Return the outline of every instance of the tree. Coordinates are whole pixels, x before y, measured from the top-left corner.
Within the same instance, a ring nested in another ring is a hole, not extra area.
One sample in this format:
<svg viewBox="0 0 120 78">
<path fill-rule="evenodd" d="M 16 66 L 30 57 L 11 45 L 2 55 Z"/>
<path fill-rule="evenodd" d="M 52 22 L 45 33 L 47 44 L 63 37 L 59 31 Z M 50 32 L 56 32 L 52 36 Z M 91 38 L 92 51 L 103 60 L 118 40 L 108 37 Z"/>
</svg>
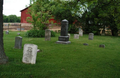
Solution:
<svg viewBox="0 0 120 78">
<path fill-rule="evenodd" d="M 111 32 L 113 36 L 117 36 L 118 34 L 118 29 L 120 29 L 120 21 L 119 23 L 120 17 L 120 8 L 119 10 L 120 6 L 120 1 L 118 0 L 103 0 L 105 1 L 101 0 L 98 0 L 98 1 L 90 6 L 89 6 L 88 10 L 90 11 L 86 11 L 84 15 L 83 16 L 83 17 L 85 24 L 84 24 L 87 30 L 84 31 L 88 31 L 88 29 L 89 29 L 93 28 L 91 29 L 97 28 L 97 29 L 101 28 L 105 29 L 103 28 L 107 27 L 111 29 Z M 96 30 L 91 30 L 94 31 Z"/>
<path fill-rule="evenodd" d="M 69 33 L 76 33 L 77 30 L 78 32 L 78 27 L 82 26 L 80 24 L 80 19 L 85 10 L 87 10 L 87 6 L 89 6 L 94 2 L 96 2 L 96 0 L 80 0 L 82 1 L 78 0 L 53 0 L 51 1 L 56 1 L 56 5 L 57 5 L 54 10 L 53 13 L 54 18 L 55 16 L 55 20 L 62 21 L 60 20 L 67 19 L 68 20 L 70 25 L 69 26 Z"/>
<path fill-rule="evenodd" d="M 33 28 L 35 29 L 44 30 L 47 28 L 46 25 L 48 22 L 49 24 L 49 19 L 50 19 L 52 15 L 51 14 L 51 10 L 53 9 L 54 5 L 50 5 L 50 1 L 48 0 L 35 0 L 37 1 L 33 1 L 33 3 L 29 10 L 29 14 L 32 16 L 32 20 L 30 17 L 27 18 L 28 22 L 32 23 L 33 24 Z"/>
<path fill-rule="evenodd" d="M 20 22 L 20 17 L 18 17 L 15 15 L 8 15 L 10 16 L 3 15 L 3 22 L 14 22 L 12 23 L 16 22 Z"/>
<path fill-rule="evenodd" d="M 56 19 L 60 21 L 64 19 L 66 19 L 72 24 L 74 20 L 73 18 L 77 16 L 75 15 L 76 13 L 79 14 L 78 12 L 81 12 L 80 9 L 81 6 L 79 5 L 81 4 L 83 5 L 88 1 L 88 3 L 92 3 L 92 2 L 97 0 L 81 0 L 83 1 L 77 0 L 30 0 L 30 4 L 32 5 L 30 9 L 30 14 L 32 17 L 32 19 L 28 18 L 28 21 L 33 24 L 35 30 L 35 28 L 40 28 L 42 27 L 43 28 L 47 22 L 51 17 L 52 16 L 56 15 L 55 16 L 55 20 Z M 32 3 L 34 4 L 31 4 Z M 56 5 L 57 4 L 59 5 Z M 75 13 L 72 13 L 73 12 Z M 57 15 L 58 14 L 60 15 Z"/>
<path fill-rule="evenodd" d="M 3 42 L 3 12 L 2 14 L 3 10 L 3 0 L 0 0 L 0 64 L 4 64 L 7 63 L 8 59 L 8 58 L 5 53 L 4 51 Z"/>
</svg>

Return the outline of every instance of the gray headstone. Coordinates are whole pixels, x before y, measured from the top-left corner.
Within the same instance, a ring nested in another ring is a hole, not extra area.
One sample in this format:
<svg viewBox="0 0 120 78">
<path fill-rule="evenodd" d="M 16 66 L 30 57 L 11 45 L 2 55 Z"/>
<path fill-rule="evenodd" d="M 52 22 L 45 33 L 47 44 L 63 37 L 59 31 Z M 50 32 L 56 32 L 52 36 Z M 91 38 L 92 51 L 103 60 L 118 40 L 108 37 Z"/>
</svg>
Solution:
<svg viewBox="0 0 120 78">
<path fill-rule="evenodd" d="M 83 36 L 83 31 L 80 27 L 79 30 L 79 36 Z"/>
<path fill-rule="evenodd" d="M 36 58 L 38 49 L 37 48 L 38 46 L 34 44 L 25 44 L 24 46 L 23 55 L 22 62 L 28 64 L 35 64 L 36 62 Z"/>
<path fill-rule="evenodd" d="M 9 34 L 9 31 L 6 31 L 6 34 Z"/>
<path fill-rule="evenodd" d="M 100 45 L 99 46 L 99 47 L 104 48 L 106 47 L 104 46 L 106 45 L 102 44 Z"/>
<path fill-rule="evenodd" d="M 89 33 L 89 40 L 93 40 L 94 36 L 94 34 L 93 33 Z"/>
<path fill-rule="evenodd" d="M 89 46 L 87 45 L 89 44 L 85 43 L 82 45 Z"/>
<path fill-rule="evenodd" d="M 58 41 L 55 43 L 64 44 L 68 44 L 72 42 L 69 41 L 68 30 L 68 22 L 65 18 L 63 21 L 62 19 L 61 26 L 61 36 L 59 36 Z"/>
<path fill-rule="evenodd" d="M 74 39 L 79 39 L 79 34 L 74 34 Z"/>
<path fill-rule="evenodd" d="M 45 32 L 45 41 L 50 41 L 51 39 L 51 31 L 48 29 L 46 29 Z"/>
<path fill-rule="evenodd" d="M 22 37 L 20 36 L 16 37 L 15 38 L 15 44 L 14 48 L 21 49 L 22 47 Z"/>
<path fill-rule="evenodd" d="M 17 33 L 17 35 L 20 35 L 20 33 Z"/>
</svg>

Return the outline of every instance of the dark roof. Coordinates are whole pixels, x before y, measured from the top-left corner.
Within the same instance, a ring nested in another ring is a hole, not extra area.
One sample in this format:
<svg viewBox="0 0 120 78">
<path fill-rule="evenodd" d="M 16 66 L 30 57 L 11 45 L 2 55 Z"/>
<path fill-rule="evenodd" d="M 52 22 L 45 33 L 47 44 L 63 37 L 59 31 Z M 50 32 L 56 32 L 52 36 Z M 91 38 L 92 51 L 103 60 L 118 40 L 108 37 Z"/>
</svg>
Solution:
<svg viewBox="0 0 120 78">
<path fill-rule="evenodd" d="M 32 6 L 29 6 L 27 7 L 22 10 L 19 11 L 21 12 L 29 8 L 30 7 Z"/>
</svg>

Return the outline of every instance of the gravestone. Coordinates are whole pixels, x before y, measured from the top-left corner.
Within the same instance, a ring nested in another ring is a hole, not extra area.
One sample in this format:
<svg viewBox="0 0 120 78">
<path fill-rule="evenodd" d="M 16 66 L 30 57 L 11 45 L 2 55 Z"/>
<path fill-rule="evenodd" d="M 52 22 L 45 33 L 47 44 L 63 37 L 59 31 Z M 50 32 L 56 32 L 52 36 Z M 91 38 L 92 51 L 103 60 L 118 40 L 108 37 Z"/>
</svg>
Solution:
<svg viewBox="0 0 120 78">
<path fill-rule="evenodd" d="M 83 36 L 83 31 L 80 27 L 79 30 L 79 36 Z"/>
<path fill-rule="evenodd" d="M 6 34 L 9 34 L 9 31 L 6 31 Z"/>
<path fill-rule="evenodd" d="M 62 19 L 61 26 L 61 33 L 59 37 L 57 42 L 55 43 L 62 44 L 70 44 L 72 42 L 69 41 L 68 30 L 68 22 L 65 18 L 63 21 Z"/>
<path fill-rule="evenodd" d="M 34 44 L 25 44 L 24 46 L 23 55 L 22 62 L 28 64 L 35 64 L 36 62 L 36 58 L 38 49 L 37 48 L 38 46 Z"/>
<path fill-rule="evenodd" d="M 68 34 L 68 35 L 70 39 L 70 34 Z"/>
<path fill-rule="evenodd" d="M 106 45 L 102 44 L 100 45 L 99 46 L 99 47 L 104 48 L 106 47 L 104 46 Z"/>
<path fill-rule="evenodd" d="M 88 46 L 88 43 L 83 43 L 83 45 Z"/>
<path fill-rule="evenodd" d="M 79 34 L 74 34 L 74 39 L 79 39 Z"/>
<path fill-rule="evenodd" d="M 17 33 L 17 35 L 20 35 L 20 33 Z"/>
<path fill-rule="evenodd" d="M 93 33 L 89 33 L 89 40 L 93 40 L 94 36 L 94 34 Z"/>
<path fill-rule="evenodd" d="M 51 39 L 51 31 L 48 29 L 46 29 L 45 32 L 45 41 L 50 41 Z"/>
<path fill-rule="evenodd" d="M 22 37 L 20 36 L 16 37 L 15 38 L 15 44 L 14 48 L 21 49 L 22 47 Z"/>
</svg>

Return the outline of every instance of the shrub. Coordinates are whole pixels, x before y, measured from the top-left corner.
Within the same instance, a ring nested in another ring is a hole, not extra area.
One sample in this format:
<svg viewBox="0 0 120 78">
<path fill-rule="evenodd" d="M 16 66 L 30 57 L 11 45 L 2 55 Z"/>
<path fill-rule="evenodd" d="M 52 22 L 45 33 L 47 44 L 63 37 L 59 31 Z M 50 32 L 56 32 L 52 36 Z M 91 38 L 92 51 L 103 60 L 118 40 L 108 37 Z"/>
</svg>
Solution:
<svg viewBox="0 0 120 78">
<path fill-rule="evenodd" d="M 32 29 L 32 30 L 27 31 L 25 35 L 27 37 L 45 37 L 45 30 L 36 30 Z M 55 37 L 55 32 L 51 31 L 51 37 Z"/>
<path fill-rule="evenodd" d="M 55 37 L 55 32 L 51 31 L 51 37 Z"/>
<path fill-rule="evenodd" d="M 73 34 L 76 33 L 77 33 L 78 29 L 74 24 L 73 25 L 69 25 L 68 32 Z"/>
</svg>

